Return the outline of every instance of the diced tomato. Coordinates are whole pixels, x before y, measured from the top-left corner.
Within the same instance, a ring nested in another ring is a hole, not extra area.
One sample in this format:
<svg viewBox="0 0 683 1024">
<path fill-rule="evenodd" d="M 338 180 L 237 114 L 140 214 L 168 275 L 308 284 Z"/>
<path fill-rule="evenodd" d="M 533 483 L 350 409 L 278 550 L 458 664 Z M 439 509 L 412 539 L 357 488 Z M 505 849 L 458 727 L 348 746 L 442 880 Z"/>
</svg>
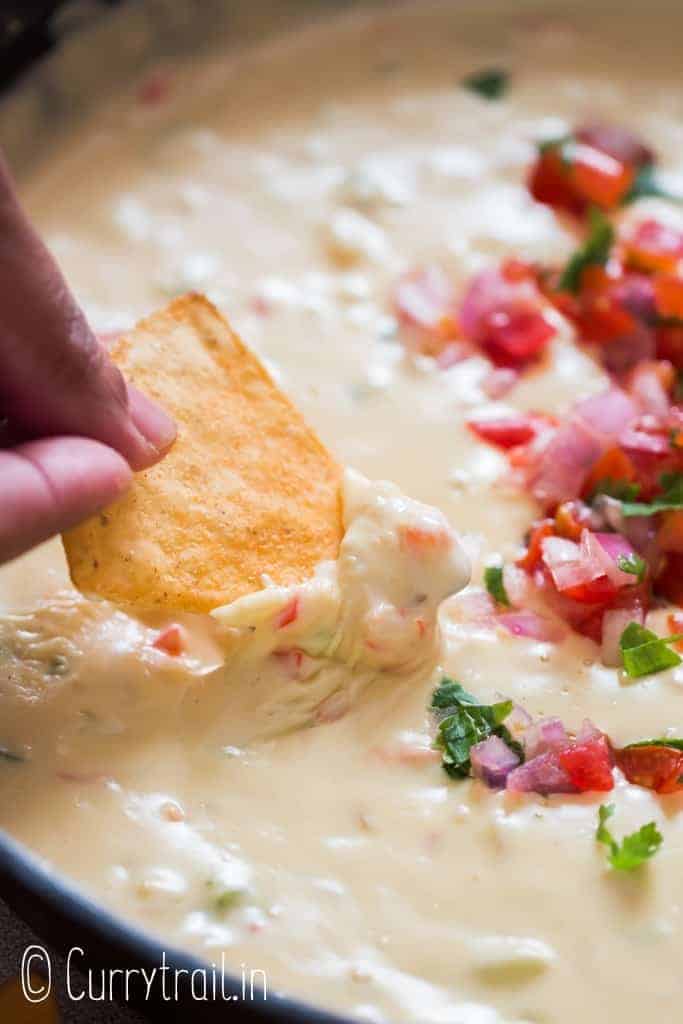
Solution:
<svg viewBox="0 0 683 1024">
<path fill-rule="evenodd" d="M 634 168 L 618 160 L 593 146 L 580 143 L 569 147 L 570 166 L 569 175 L 573 187 L 580 197 L 588 203 L 596 205 L 604 209 L 612 209 L 618 205 L 627 194 L 633 183 L 635 175 Z"/>
<path fill-rule="evenodd" d="M 519 414 L 496 419 L 468 420 L 467 425 L 471 431 L 484 440 L 502 449 L 508 449 L 528 442 L 536 436 L 537 430 L 537 423 L 536 418 L 530 415 Z"/>
<path fill-rule="evenodd" d="M 579 217 L 586 208 L 586 201 L 577 194 L 568 177 L 566 164 L 558 147 L 549 146 L 540 152 L 531 170 L 528 182 L 529 191 L 535 199 L 557 210 L 562 210 Z"/>
<path fill-rule="evenodd" d="M 637 475 L 635 466 L 623 449 L 615 446 L 606 450 L 594 465 L 585 481 L 582 493 L 588 498 L 592 495 L 599 483 L 606 479 L 617 481 L 632 482 L 636 480 Z"/>
<path fill-rule="evenodd" d="M 603 792 L 611 790 L 615 786 L 613 780 L 610 748 L 605 735 L 581 743 L 577 743 L 559 752 L 559 761 L 562 768 L 566 771 L 574 785 L 580 792 L 597 791 Z"/>
<path fill-rule="evenodd" d="M 665 325 L 657 328 L 655 334 L 656 348 L 657 356 L 661 359 L 669 360 L 677 370 L 683 369 L 683 325 Z"/>
<path fill-rule="evenodd" d="M 627 265 L 649 273 L 656 272 L 673 273 L 683 256 L 683 233 L 651 218 L 641 222 L 623 242 L 624 255 Z"/>
<path fill-rule="evenodd" d="M 540 311 L 532 309 L 501 309 L 490 314 L 482 319 L 480 338 L 480 345 L 496 365 L 502 366 L 519 367 L 532 361 L 542 353 L 555 333 L 555 328 Z"/>
<path fill-rule="evenodd" d="M 662 517 L 662 521 L 657 534 L 657 544 L 660 550 L 667 552 L 676 552 L 683 555 L 683 511 L 673 511 L 665 513 Z"/>
<path fill-rule="evenodd" d="M 526 280 L 531 280 L 536 282 L 537 274 L 536 268 L 531 264 L 525 261 L 515 258 L 510 258 L 503 262 L 500 269 L 503 277 L 509 282 L 514 283 Z"/>
<path fill-rule="evenodd" d="M 574 630 L 581 635 L 590 639 L 598 645 L 602 645 L 603 633 L 603 621 L 606 609 L 605 607 L 600 607 L 594 610 L 589 610 L 587 615 L 581 617 L 575 616 L 571 624 Z"/>
<path fill-rule="evenodd" d="M 665 319 L 683 320 L 683 279 L 670 275 L 663 274 L 657 276 L 654 281 L 656 307 L 660 316 Z"/>
<path fill-rule="evenodd" d="M 275 618 L 275 628 L 280 629 L 284 628 L 295 622 L 298 617 L 300 609 L 300 597 L 296 595 L 285 604 Z"/>
<path fill-rule="evenodd" d="M 582 282 L 582 290 L 579 309 L 575 318 L 578 330 L 582 340 L 592 343 L 605 344 L 619 340 L 632 334 L 638 326 L 636 320 L 623 306 L 617 295 L 608 290 L 600 292 L 584 287 Z"/>
<path fill-rule="evenodd" d="M 175 623 L 168 626 L 159 633 L 153 643 L 153 647 L 172 657 L 180 656 L 187 649 L 187 631 L 179 624 Z"/>
<path fill-rule="evenodd" d="M 399 531 L 401 546 L 406 550 L 421 557 L 434 552 L 447 550 L 451 542 L 450 533 L 445 529 L 427 529 L 419 527 L 403 526 Z"/>
<path fill-rule="evenodd" d="M 655 791 L 662 794 L 672 793 L 683 789 L 683 752 L 662 745 L 633 746 L 616 751 L 616 763 L 629 782 Z"/>
<path fill-rule="evenodd" d="M 526 553 L 522 557 L 517 560 L 515 564 L 531 575 L 541 563 L 542 555 L 542 543 L 545 538 L 555 535 L 555 525 L 553 519 L 544 519 L 538 523 L 532 528 Z"/>
<path fill-rule="evenodd" d="M 587 526 L 590 515 L 590 510 L 582 501 L 570 500 L 559 505 L 555 515 L 555 531 L 557 535 L 577 542 L 580 540 L 583 529 Z"/>
<path fill-rule="evenodd" d="M 668 621 L 669 630 L 671 634 L 683 634 L 683 613 L 674 612 L 669 614 Z M 683 640 L 677 642 L 673 645 L 679 652 L 683 650 Z"/>
<path fill-rule="evenodd" d="M 665 557 L 664 566 L 657 576 L 655 584 L 655 589 L 658 594 L 666 598 L 673 604 L 683 607 L 683 554 L 676 552 L 670 552 Z"/>
<path fill-rule="evenodd" d="M 592 580 L 572 586 L 563 588 L 560 592 L 565 596 L 581 604 L 598 604 L 603 605 L 609 603 L 616 595 L 619 588 L 605 575 L 601 575 Z"/>
</svg>

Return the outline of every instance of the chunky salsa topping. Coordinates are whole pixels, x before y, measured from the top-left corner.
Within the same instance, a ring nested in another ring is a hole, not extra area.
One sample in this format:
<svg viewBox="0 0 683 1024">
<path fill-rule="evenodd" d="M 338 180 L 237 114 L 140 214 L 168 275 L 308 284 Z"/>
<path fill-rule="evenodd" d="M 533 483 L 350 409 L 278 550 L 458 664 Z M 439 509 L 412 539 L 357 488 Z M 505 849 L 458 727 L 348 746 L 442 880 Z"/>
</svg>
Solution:
<svg viewBox="0 0 683 1024">
<path fill-rule="evenodd" d="M 614 767 L 618 768 L 630 783 L 665 795 L 683 791 L 683 739 L 663 738 L 642 740 L 620 748 L 614 747 L 609 737 L 586 719 L 576 734 L 570 733 L 558 717 L 545 717 L 534 719 L 520 706 L 509 700 L 483 705 L 455 680 L 444 677 L 432 696 L 430 708 L 436 723 L 435 749 L 441 752 L 442 765 L 447 774 L 456 779 L 475 778 L 494 789 L 543 795 L 611 791 L 614 787 Z"/>
</svg>

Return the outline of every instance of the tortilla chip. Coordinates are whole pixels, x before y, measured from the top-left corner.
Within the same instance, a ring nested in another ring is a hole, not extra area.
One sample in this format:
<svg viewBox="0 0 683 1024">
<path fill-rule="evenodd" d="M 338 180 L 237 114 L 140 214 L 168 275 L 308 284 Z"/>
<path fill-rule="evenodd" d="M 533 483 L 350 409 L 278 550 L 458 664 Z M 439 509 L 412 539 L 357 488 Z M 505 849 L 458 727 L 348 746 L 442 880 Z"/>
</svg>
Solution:
<svg viewBox="0 0 683 1024">
<path fill-rule="evenodd" d="M 177 420 L 178 438 L 169 455 L 156 466 L 137 475 L 129 493 L 101 514 L 63 536 L 72 580 L 78 589 L 127 605 L 205 612 L 264 587 L 264 574 L 276 584 L 288 585 L 308 578 L 319 561 L 336 558 L 342 533 L 339 467 L 290 401 L 276 386 L 254 354 L 246 348 L 215 308 L 203 297 L 189 294 L 140 323 L 131 334 L 118 339 L 112 356 L 131 382 L 163 405 Z"/>
</svg>

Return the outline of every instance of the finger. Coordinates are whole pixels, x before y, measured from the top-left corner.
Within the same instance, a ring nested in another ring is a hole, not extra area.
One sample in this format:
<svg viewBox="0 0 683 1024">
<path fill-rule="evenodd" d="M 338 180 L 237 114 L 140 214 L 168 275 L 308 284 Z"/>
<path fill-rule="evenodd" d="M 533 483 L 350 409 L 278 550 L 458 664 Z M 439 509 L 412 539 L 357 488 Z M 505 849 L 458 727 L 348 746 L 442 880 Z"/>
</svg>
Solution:
<svg viewBox="0 0 683 1024">
<path fill-rule="evenodd" d="M 132 476 L 130 468 L 121 455 L 98 442 L 82 438 L 62 437 L 26 443 L 11 450 L 0 451 L 0 564 L 21 554 L 37 544 L 89 517 L 121 495 L 129 485 Z"/>
<path fill-rule="evenodd" d="M 7 166 L 0 156 L 0 293 L 4 297 L 0 309 L 0 346 L 3 362 L 0 378 L 0 417 L 7 417 L 26 436 L 80 435 L 93 438 L 120 452 L 135 470 L 154 464 L 168 449 L 176 436 L 173 421 L 149 399 L 143 411 L 136 405 L 132 415 L 128 390 L 121 374 L 109 359 L 103 346 L 97 341 L 53 259 L 28 222 L 17 201 Z"/>
</svg>

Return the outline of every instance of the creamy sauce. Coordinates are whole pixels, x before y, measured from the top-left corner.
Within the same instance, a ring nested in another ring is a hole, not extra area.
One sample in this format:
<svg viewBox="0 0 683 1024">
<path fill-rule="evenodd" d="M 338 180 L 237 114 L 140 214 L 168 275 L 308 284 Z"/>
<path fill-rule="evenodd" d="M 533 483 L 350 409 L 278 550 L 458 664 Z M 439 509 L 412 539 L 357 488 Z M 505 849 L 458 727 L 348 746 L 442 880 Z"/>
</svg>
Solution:
<svg viewBox="0 0 683 1024">
<path fill-rule="evenodd" d="M 683 726 L 681 668 L 630 684 L 601 663 L 595 645 L 574 635 L 559 644 L 537 643 L 462 621 L 456 597 L 440 607 L 440 647 L 405 670 L 345 659 L 309 676 L 329 689 L 300 702 L 306 679 L 289 679 L 266 645 L 248 673 L 223 669 L 226 627 L 259 626 L 259 605 L 229 610 L 218 623 L 188 622 L 194 640 L 187 656 L 172 660 L 150 647 L 158 622 L 141 622 L 70 592 L 61 549 L 55 542 L 0 573 L 1 744 L 27 757 L 0 765 L 0 824 L 99 898 L 174 944 L 265 969 L 270 985 L 364 1020 L 462 1024 L 674 1019 L 681 999 L 683 802 L 620 783 L 614 793 L 619 834 L 654 819 L 664 835 L 662 850 L 637 878 L 611 876 L 594 841 L 598 796 L 516 799 L 446 777 L 432 753 L 428 705 L 435 658 L 479 698 L 512 697 L 534 714 L 557 714 L 573 728 L 587 715 L 620 743 Z M 671 173 L 683 173 L 683 124 L 678 62 L 668 49 L 673 33 L 663 21 L 602 16 L 502 18 L 494 38 L 490 20 L 461 16 L 457 8 L 416 6 L 314 28 L 227 60 L 222 55 L 171 70 L 166 102 L 141 106 L 135 99 L 140 82 L 98 111 L 23 188 L 27 203 L 99 331 L 119 331 L 178 291 L 201 289 L 223 308 L 341 460 L 372 479 L 391 479 L 404 492 L 439 509 L 465 538 L 477 583 L 487 556 L 514 557 L 535 511 L 532 501 L 504 483 L 505 459 L 472 438 L 463 422 L 472 411 L 532 407 L 554 412 L 605 386 L 605 378 L 562 323 L 549 360 L 497 404 L 484 397 L 485 358 L 473 358 L 444 371 L 400 345 L 387 296 L 398 273 L 424 262 L 440 262 L 459 282 L 503 254 L 562 259 L 574 241 L 549 210 L 530 201 L 523 184 L 535 137 L 560 133 L 589 111 L 631 125 L 656 146 Z M 463 72 L 503 61 L 514 76 L 506 99 L 490 104 L 457 88 Z M 283 726 L 306 723 L 340 689 L 348 700 L 328 706 L 315 727 L 275 735 L 253 718 L 255 707 Z M 462 562 L 446 587 L 429 591 L 436 603 L 463 580 Z M 233 908 L 219 912 L 215 898 L 228 891 Z M 284 687 L 268 705 L 273 680 Z"/>
</svg>

